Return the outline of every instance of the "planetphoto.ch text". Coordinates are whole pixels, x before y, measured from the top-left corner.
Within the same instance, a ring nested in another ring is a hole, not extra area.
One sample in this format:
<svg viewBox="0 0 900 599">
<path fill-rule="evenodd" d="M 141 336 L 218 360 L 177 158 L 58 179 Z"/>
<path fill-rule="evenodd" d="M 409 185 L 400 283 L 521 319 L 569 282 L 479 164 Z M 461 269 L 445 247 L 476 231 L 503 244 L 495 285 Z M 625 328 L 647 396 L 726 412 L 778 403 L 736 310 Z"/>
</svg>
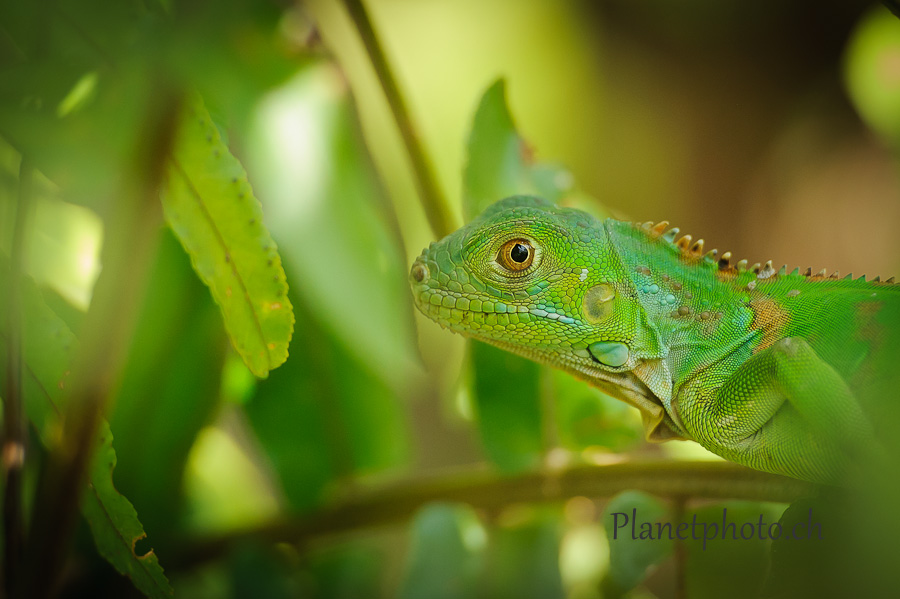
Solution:
<svg viewBox="0 0 900 599">
<path fill-rule="evenodd" d="M 717 518 L 713 521 L 698 521 L 696 513 L 690 521 L 674 522 L 640 521 L 636 508 L 629 513 L 617 512 L 609 514 L 613 519 L 613 541 L 629 536 L 633 540 L 687 540 L 702 541 L 702 547 L 705 551 L 708 542 L 716 539 L 727 540 L 776 540 L 782 537 L 795 540 L 823 539 L 821 522 L 813 522 L 812 510 L 809 511 L 807 520 L 784 526 L 779 522 L 766 522 L 764 516 L 760 513 L 758 520 L 741 522 L 728 519 L 728 509 L 723 507 L 721 520 Z"/>
</svg>

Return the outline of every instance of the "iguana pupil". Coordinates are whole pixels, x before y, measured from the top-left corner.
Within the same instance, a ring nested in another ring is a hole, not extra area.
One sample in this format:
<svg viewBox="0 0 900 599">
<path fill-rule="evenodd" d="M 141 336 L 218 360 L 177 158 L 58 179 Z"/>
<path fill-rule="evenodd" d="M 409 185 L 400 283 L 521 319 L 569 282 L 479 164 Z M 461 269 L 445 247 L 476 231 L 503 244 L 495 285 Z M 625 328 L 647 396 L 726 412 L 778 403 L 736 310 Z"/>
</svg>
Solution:
<svg viewBox="0 0 900 599">
<path fill-rule="evenodd" d="M 520 243 L 517 243 L 512 249 L 510 253 L 512 260 L 518 263 L 523 263 L 528 259 L 529 253 L 529 249 Z"/>
</svg>

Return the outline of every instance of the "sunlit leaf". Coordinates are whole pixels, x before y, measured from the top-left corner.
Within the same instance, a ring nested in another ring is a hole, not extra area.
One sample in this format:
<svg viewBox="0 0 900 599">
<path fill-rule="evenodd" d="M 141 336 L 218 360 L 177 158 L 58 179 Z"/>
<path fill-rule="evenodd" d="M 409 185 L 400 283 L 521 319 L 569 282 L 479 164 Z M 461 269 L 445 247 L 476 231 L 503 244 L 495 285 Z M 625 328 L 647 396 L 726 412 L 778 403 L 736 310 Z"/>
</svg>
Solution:
<svg viewBox="0 0 900 599">
<path fill-rule="evenodd" d="M 101 424 L 99 447 L 88 473 L 88 486 L 83 497 L 82 511 L 90 526 L 98 551 L 121 573 L 130 577 L 137 588 L 150 597 L 165 597 L 171 595 L 171 589 L 154 553 L 137 556 L 134 551 L 134 543 L 146 536 L 132 504 L 114 488 L 112 480 L 116 459 L 108 426 L 104 420 Z M 36 286 L 25 278 L 22 285 L 23 329 L 23 390 L 25 410 L 44 444 L 51 448 L 58 442 L 60 410 L 66 399 L 65 390 L 72 355 L 76 341 L 68 327 L 46 306 Z M 5 363 L 8 318 L 0 321 L 0 358 Z M 0 282 L 8 281 L 9 272 L 8 261 L 4 258 L 0 263 Z M 6 314 L 6 294 L 0 294 L 0 313 Z"/>
<path fill-rule="evenodd" d="M 874 7 L 859 23 L 846 51 L 845 64 L 845 77 L 849 93 L 861 116 L 881 135 L 895 144 L 900 144 L 900 65 L 900 20 L 882 7 Z"/>
<path fill-rule="evenodd" d="M 262 378 L 285 361 L 294 321 L 292 307 L 287 297 L 287 284 L 275 244 L 263 223 L 261 209 L 251 189 L 242 166 L 231 154 L 199 98 L 193 97 L 184 113 L 167 179 L 168 183 L 162 196 L 166 219 L 188 253 L 199 276 L 209 287 L 223 314 L 226 329 L 235 348 L 253 373 Z"/>
<path fill-rule="evenodd" d="M 455 599 L 461 597 L 472 597 L 476 595 L 478 578 L 484 566 L 483 555 L 487 539 L 485 531 L 470 507 L 443 504 L 434 504 L 424 508 L 417 514 L 412 525 L 412 540 L 405 579 L 398 596 L 404 599 Z"/>
<path fill-rule="evenodd" d="M 672 543 L 667 536 L 661 540 L 655 531 L 657 522 L 665 521 L 668 512 L 665 506 L 659 499 L 639 491 L 626 491 L 611 499 L 604 512 L 603 521 L 609 543 L 610 555 L 609 571 L 603 583 L 605 596 L 619 597 L 636 587 L 646 578 L 649 569 L 657 564 L 672 552 Z M 642 529 L 642 524 L 649 526 L 652 536 L 647 535 L 646 528 Z"/>
</svg>

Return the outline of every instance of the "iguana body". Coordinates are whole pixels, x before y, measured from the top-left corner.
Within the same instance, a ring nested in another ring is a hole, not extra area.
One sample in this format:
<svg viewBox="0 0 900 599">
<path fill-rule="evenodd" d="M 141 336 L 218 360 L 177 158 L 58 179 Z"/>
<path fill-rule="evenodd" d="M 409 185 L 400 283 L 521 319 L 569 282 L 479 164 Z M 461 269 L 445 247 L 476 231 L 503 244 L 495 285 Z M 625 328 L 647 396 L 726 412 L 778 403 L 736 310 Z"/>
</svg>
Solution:
<svg viewBox="0 0 900 599">
<path fill-rule="evenodd" d="M 494 204 L 473 222 L 426 249 L 413 266 L 410 277 L 418 309 L 445 327 L 574 374 L 640 409 L 649 439 L 690 438 L 725 458 L 758 469 L 814 481 L 836 481 L 853 456 L 872 447 L 881 417 L 879 401 L 895 392 L 900 349 L 900 285 L 835 278 L 730 262 L 730 255 L 702 254 L 702 242 L 691 243 L 690 235 L 677 239 L 677 229 L 666 230 L 667 223 L 638 225 L 609 219 L 601 223 L 581 211 L 559 208 L 533 197 L 512 197 Z"/>
</svg>

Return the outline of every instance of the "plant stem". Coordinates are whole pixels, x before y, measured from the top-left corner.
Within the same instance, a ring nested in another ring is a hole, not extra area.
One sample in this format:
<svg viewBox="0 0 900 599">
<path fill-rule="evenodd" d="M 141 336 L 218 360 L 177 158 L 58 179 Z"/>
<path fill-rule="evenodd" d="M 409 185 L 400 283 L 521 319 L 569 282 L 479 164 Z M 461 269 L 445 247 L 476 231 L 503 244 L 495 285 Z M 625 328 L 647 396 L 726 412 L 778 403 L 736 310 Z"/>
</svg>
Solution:
<svg viewBox="0 0 900 599">
<path fill-rule="evenodd" d="M 2 464 L 5 483 L 3 501 L 4 542 L 4 586 L 6 598 L 18 596 L 21 583 L 20 575 L 24 546 L 24 525 L 22 505 L 22 478 L 26 448 L 26 429 L 22 397 L 22 327 L 21 282 L 24 258 L 24 248 L 28 221 L 31 209 L 33 170 L 27 158 L 22 156 L 19 171 L 19 191 L 11 246 L 7 312 L 8 323 L 6 384 L 3 393 L 3 418 Z"/>
<path fill-rule="evenodd" d="M 412 121 L 408 107 L 400 91 L 395 77 L 365 8 L 361 0 L 343 0 L 362 40 L 382 87 L 407 151 L 422 204 L 431 228 L 437 238 L 444 237 L 456 228 L 447 200 L 437 181 L 432 163 L 426 153 Z"/>
<path fill-rule="evenodd" d="M 514 503 L 531 502 L 557 502 L 573 496 L 608 497 L 632 488 L 665 497 L 692 497 L 712 499 L 735 499 L 788 502 L 812 492 L 816 487 L 809 483 L 757 471 L 726 462 L 670 462 L 666 461 L 577 467 L 559 472 L 539 472 L 501 478 L 495 473 L 481 469 L 432 480 L 422 480 L 396 484 L 366 493 L 349 500 L 302 517 L 274 521 L 263 526 L 190 543 L 177 543 L 178 551 L 167 560 L 168 568 L 185 569 L 226 554 L 234 544 L 250 539 L 294 543 L 316 537 L 383 525 L 408 519 L 425 504 L 435 501 L 463 502 L 478 509 L 495 510 Z"/>
</svg>

